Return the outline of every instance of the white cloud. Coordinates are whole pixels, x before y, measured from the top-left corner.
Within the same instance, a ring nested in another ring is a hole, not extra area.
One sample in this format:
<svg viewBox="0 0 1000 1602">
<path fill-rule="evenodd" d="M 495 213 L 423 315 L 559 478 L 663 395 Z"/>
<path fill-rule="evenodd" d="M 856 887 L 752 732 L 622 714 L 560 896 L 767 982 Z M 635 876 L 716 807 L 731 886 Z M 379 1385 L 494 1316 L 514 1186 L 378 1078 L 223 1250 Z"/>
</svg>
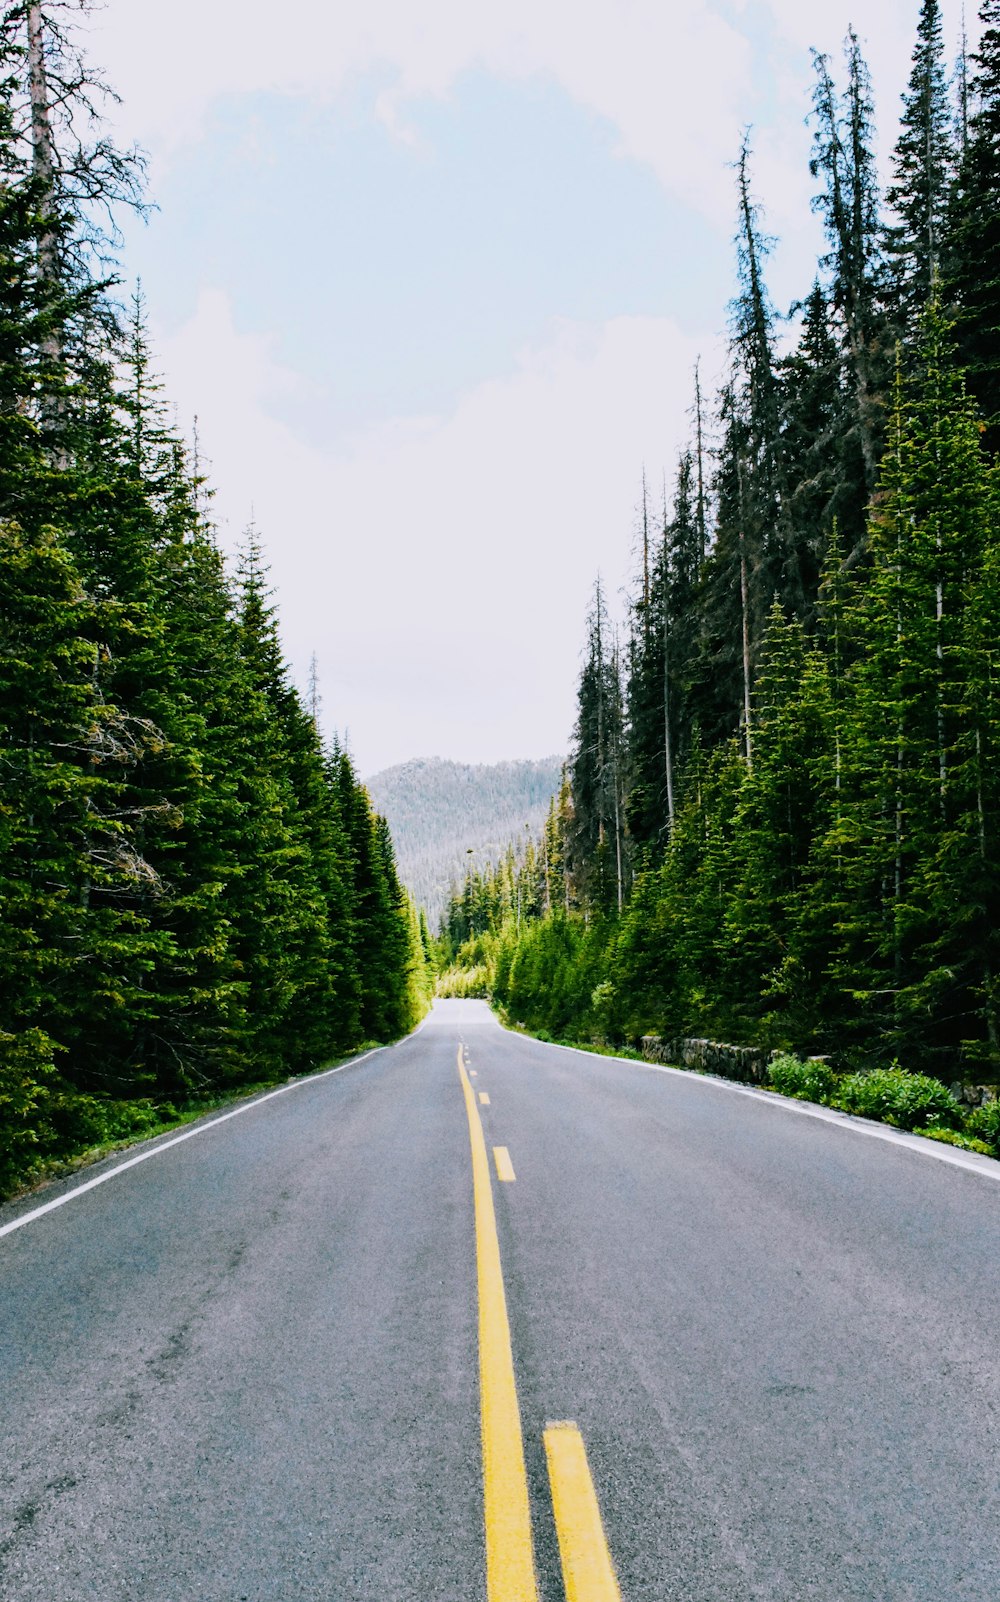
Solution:
<svg viewBox="0 0 1000 1602">
<path fill-rule="evenodd" d="M 216 506 L 225 545 L 234 545 L 252 507 L 273 566 L 286 644 L 302 680 L 311 650 L 318 652 L 328 721 L 350 729 L 364 772 L 413 754 L 439 753 L 473 760 L 566 749 L 572 717 L 575 674 L 589 589 L 599 566 L 615 585 L 626 564 L 642 465 L 655 477 L 684 434 L 696 348 L 669 321 L 620 317 L 601 327 L 557 326 L 545 347 L 523 353 L 514 377 L 482 383 L 465 395 L 452 415 L 388 422 L 326 452 L 304 444 L 267 412 L 269 398 L 292 379 L 273 363 L 268 341 L 236 331 L 225 294 L 204 292 L 194 319 L 163 347 L 170 388 L 185 414 L 198 409 L 201 438 L 221 490 Z"/>
<path fill-rule="evenodd" d="M 554 325 L 544 346 L 524 351 L 512 376 L 478 382 L 447 417 L 397 418 L 325 450 L 305 442 L 272 414 L 281 397 L 309 395 L 302 379 L 275 361 L 276 340 L 235 328 L 226 292 L 203 288 L 196 316 L 163 345 L 170 387 L 184 416 L 197 412 L 220 494 L 216 507 L 229 544 L 254 509 L 272 558 L 286 640 L 300 677 L 317 650 L 329 722 L 352 730 L 364 771 L 416 753 L 483 759 L 566 748 L 584 611 L 595 571 L 601 567 L 613 588 L 624 569 L 641 466 L 670 468 L 684 429 L 696 346 L 667 319 L 614 317 L 596 326 Z M 695 207 L 728 236 L 734 217 L 732 161 L 743 125 L 755 122 L 754 189 L 766 207 L 766 226 L 787 240 L 773 267 L 778 304 L 807 289 L 818 233 L 809 212 L 808 45 L 838 53 L 854 0 L 730 0 L 686 0 L 683 5 L 650 0 L 510 0 L 490 7 L 459 0 L 371 0 L 355 7 L 300 0 L 292 23 L 279 23 L 271 0 L 174 0 L 169 7 L 110 1 L 93 49 L 126 99 L 126 127 L 152 147 L 155 164 L 200 135 L 220 98 L 269 91 L 321 99 L 367 73 L 371 78 L 375 113 L 392 137 L 410 140 L 409 107 L 420 96 L 444 96 L 470 68 L 516 79 L 543 74 L 616 128 L 621 153 L 652 168 L 667 192 Z M 882 125 L 890 142 L 919 7 L 869 0 L 858 19 L 874 74 Z M 258 305 L 249 313 L 259 330 L 281 311 Z M 719 353 L 705 350 L 713 374 Z"/>
<path fill-rule="evenodd" d="M 810 88 L 809 46 L 838 55 L 848 25 L 854 18 L 874 73 L 882 126 L 892 131 L 912 46 L 918 7 L 874 0 L 767 0 L 756 12 L 730 3 L 727 18 L 708 0 L 669 5 L 656 0 L 506 0 L 504 5 L 470 5 L 467 0 L 369 0 L 363 5 L 331 7 L 326 0 L 299 0 L 292 24 L 281 26 L 270 0 L 175 0 L 168 6 L 142 6 L 110 0 L 95 45 L 125 99 L 126 127 L 150 146 L 159 162 L 180 144 L 200 137 L 207 111 L 223 97 L 265 91 L 325 97 L 359 74 L 377 74 L 375 113 L 393 137 L 413 141 L 406 110 L 412 97 L 445 95 L 463 71 L 476 67 L 506 77 L 550 76 L 577 102 L 604 117 L 618 130 L 620 152 L 649 166 L 669 192 L 727 229 L 733 216 L 731 163 L 743 125 L 752 121 L 759 130 L 770 215 L 779 231 L 794 231 L 802 214 L 808 139 L 802 127 Z"/>
<path fill-rule="evenodd" d="M 610 120 L 618 128 L 622 152 L 651 166 L 669 189 L 699 207 L 719 204 L 726 187 L 722 168 L 732 154 L 737 129 L 751 102 L 750 50 L 747 41 L 704 0 L 666 7 L 661 0 L 604 0 L 581 7 L 572 0 L 506 0 L 505 5 L 469 5 L 466 0 L 368 0 L 364 6 L 330 6 L 323 0 L 300 0 L 293 25 L 279 26 L 270 0 L 245 0 L 237 7 L 225 0 L 174 0 L 170 6 L 138 7 L 111 0 L 97 46 L 126 102 L 127 125 L 162 156 L 176 141 L 197 136 L 208 108 L 222 96 L 267 90 L 322 95 L 334 92 L 354 75 L 375 71 L 388 74 L 395 88 L 380 93 L 379 115 L 393 130 L 406 129 L 405 102 L 412 96 L 445 94 L 463 70 L 479 67 L 503 76 L 550 75 L 577 101 Z"/>
</svg>

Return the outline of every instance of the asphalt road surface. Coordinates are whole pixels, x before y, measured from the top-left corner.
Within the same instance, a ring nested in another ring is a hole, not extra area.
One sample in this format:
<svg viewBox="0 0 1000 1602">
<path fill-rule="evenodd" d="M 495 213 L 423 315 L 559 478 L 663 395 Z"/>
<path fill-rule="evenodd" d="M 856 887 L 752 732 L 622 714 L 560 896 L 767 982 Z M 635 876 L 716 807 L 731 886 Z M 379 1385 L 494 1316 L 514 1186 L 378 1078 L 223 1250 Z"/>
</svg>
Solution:
<svg viewBox="0 0 1000 1602">
<path fill-rule="evenodd" d="M 1000 1165 L 953 1153 L 702 1079 L 543 1045 L 502 1031 L 480 1002 L 444 1002 L 408 1041 L 150 1147 L 156 1154 L 123 1170 L 120 1156 L 0 1212 L 0 1594 L 6 1602 L 485 1602 L 730 1602 L 995 1602 L 1000 1592 Z"/>
</svg>

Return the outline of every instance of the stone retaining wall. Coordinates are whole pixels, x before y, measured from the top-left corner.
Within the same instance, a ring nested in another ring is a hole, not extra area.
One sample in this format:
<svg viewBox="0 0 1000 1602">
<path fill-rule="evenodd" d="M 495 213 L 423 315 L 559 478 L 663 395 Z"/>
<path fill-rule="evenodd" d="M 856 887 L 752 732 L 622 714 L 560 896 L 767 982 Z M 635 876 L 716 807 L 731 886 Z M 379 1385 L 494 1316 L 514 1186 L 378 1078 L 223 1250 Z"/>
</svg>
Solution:
<svg viewBox="0 0 1000 1602">
<path fill-rule="evenodd" d="M 958 1101 L 970 1108 L 975 1108 L 998 1100 L 998 1086 L 992 1085 L 966 1084 L 962 1082 L 950 1083 L 949 1088 Z"/>
<path fill-rule="evenodd" d="M 761 1084 L 765 1082 L 767 1069 L 772 1053 L 760 1048 L 730 1045 L 703 1039 L 665 1039 L 656 1035 L 642 1036 L 642 1054 L 645 1059 L 713 1074 L 746 1084 Z"/>
<path fill-rule="evenodd" d="M 641 1037 L 642 1056 L 647 1060 L 709 1073 L 738 1082 L 758 1085 L 767 1083 L 767 1068 L 775 1053 L 760 1048 L 727 1044 L 699 1038 L 668 1039 L 651 1034 Z M 998 1085 L 973 1084 L 956 1081 L 948 1087 L 957 1100 L 970 1109 L 1000 1099 Z M 830 1058 L 807 1059 L 830 1063 Z"/>
</svg>

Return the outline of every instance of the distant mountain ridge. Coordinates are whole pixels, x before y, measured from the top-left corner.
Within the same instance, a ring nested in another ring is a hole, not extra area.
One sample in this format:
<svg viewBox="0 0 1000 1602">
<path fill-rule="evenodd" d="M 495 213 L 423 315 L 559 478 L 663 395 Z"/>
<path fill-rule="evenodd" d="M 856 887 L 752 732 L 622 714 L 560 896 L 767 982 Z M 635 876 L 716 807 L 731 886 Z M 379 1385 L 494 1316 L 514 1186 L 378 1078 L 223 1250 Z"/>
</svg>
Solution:
<svg viewBox="0 0 1000 1602">
<path fill-rule="evenodd" d="M 426 911 L 433 932 L 437 927 L 453 884 L 462 883 L 470 859 L 479 866 L 498 861 L 509 844 L 530 835 L 537 836 L 560 781 L 564 758 L 554 756 L 535 761 L 510 761 L 489 765 L 469 765 L 438 758 L 417 758 L 384 770 L 366 781 L 375 810 L 387 817 L 394 843 L 401 878 Z"/>
</svg>

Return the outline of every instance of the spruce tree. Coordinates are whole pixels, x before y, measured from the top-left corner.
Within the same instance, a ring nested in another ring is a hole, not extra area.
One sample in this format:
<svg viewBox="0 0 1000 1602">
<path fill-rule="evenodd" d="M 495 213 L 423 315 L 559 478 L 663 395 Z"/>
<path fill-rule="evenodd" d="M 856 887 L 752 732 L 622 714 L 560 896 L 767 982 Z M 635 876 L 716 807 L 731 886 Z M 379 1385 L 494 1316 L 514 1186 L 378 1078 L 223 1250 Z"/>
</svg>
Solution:
<svg viewBox="0 0 1000 1602">
<path fill-rule="evenodd" d="M 357 780 L 349 754 L 338 747 L 333 754 L 332 774 L 339 800 L 339 811 L 352 854 L 352 960 L 358 979 L 358 1026 L 362 1039 L 390 1040 L 412 1024 L 408 965 L 416 958 L 411 943 L 409 909 L 396 872 L 392 843 L 385 820 L 374 814 L 366 789 Z M 488 922 L 470 905 L 466 912 L 465 929 L 454 931 L 464 939 Z"/>
<path fill-rule="evenodd" d="M 690 689 L 697 651 L 698 591 L 703 556 L 700 536 L 695 458 L 686 450 L 679 459 L 671 515 L 665 501 L 659 548 L 652 563 L 646 604 L 634 604 L 627 673 L 628 751 L 626 813 L 629 837 L 639 848 L 665 844 L 676 812 L 691 735 Z"/>
<path fill-rule="evenodd" d="M 623 893 L 624 818 L 623 813 L 623 701 L 619 666 L 601 584 L 598 580 L 588 621 L 587 652 L 578 687 L 578 710 L 570 768 L 573 797 L 573 831 L 571 851 L 575 888 L 585 904 L 606 912 L 619 903 Z"/>
<path fill-rule="evenodd" d="M 984 442 L 992 452 L 1000 446 L 1000 0 L 983 0 L 980 12 L 983 30 L 978 50 L 972 57 L 975 69 L 969 89 L 974 109 L 969 121 L 969 133 L 952 198 L 943 267 L 945 294 L 956 309 L 958 358 L 967 373 L 969 387 L 979 405 L 986 426 Z"/>
<path fill-rule="evenodd" d="M 980 459 L 976 422 L 952 356 L 940 307 L 933 301 L 925 315 L 920 358 L 912 379 L 899 377 L 881 488 L 871 530 L 873 568 L 846 617 L 855 634 L 857 659 L 850 673 L 844 756 L 844 803 L 835 846 L 851 893 L 852 914 L 844 920 L 840 966 L 843 982 L 864 1005 L 863 1030 L 885 1050 L 944 1069 L 963 1039 L 980 1053 L 995 1031 L 985 999 L 992 986 L 996 880 L 992 783 L 981 753 L 991 745 L 994 714 L 990 683 L 995 591 L 991 582 L 993 493 Z"/>
<path fill-rule="evenodd" d="M 908 87 L 904 95 L 900 132 L 893 155 L 893 178 L 885 198 L 894 219 L 885 232 L 892 321 L 901 338 L 915 334 L 918 316 L 930 295 L 938 275 L 956 155 L 953 142 L 952 117 L 944 59 L 940 0 L 922 0 L 916 43 Z"/>
<path fill-rule="evenodd" d="M 824 261 L 831 278 L 831 301 L 839 321 L 842 350 L 851 394 L 850 426 L 863 467 L 866 495 L 874 491 L 883 435 L 886 371 L 886 338 L 880 307 L 882 270 L 879 218 L 879 197 L 874 151 L 874 115 L 870 78 L 853 28 L 844 43 L 848 82 L 842 98 L 838 97 L 827 56 L 814 52 L 816 76 L 813 100 L 814 143 L 810 169 L 823 185 L 813 204 L 822 218 L 830 249 Z"/>
<path fill-rule="evenodd" d="M 259 541 L 251 529 L 238 568 L 238 650 L 247 688 L 244 743 L 237 755 L 237 772 L 245 807 L 246 837 L 242 844 L 240 870 L 230 892 L 239 907 L 237 925 L 241 966 L 248 985 L 248 1011 L 254 1031 L 254 1049 L 270 1072 L 285 1064 L 298 1068 L 313 1065 L 322 1057 L 322 1038 L 314 1033 L 327 1008 L 329 979 L 329 935 L 325 905 L 299 801 L 293 785 L 289 759 L 288 723 L 294 700 L 283 659 Z"/>
<path fill-rule="evenodd" d="M 810 893 L 815 841 L 827 834 L 834 800 L 834 738 L 829 680 L 824 654 L 806 635 L 798 619 L 787 621 L 779 604 L 774 602 L 764 643 L 756 698 L 754 764 L 740 790 L 734 837 L 735 883 L 722 923 L 720 965 L 729 1002 L 747 1038 L 770 1038 L 776 1045 L 803 1044 L 816 1029 L 826 947 L 817 934 L 816 908 Z"/>
<path fill-rule="evenodd" d="M 808 627 L 814 622 L 820 571 L 832 528 L 836 524 L 851 551 L 863 542 L 868 499 L 856 431 L 851 428 L 852 401 L 838 344 L 831 323 L 831 311 L 825 291 L 817 281 L 802 308 L 802 326 L 797 345 L 781 362 L 782 447 L 788 491 L 788 522 L 795 542 L 797 571 L 801 579 L 803 602 L 798 614 Z M 783 590 L 786 605 L 791 597 Z"/>
</svg>

